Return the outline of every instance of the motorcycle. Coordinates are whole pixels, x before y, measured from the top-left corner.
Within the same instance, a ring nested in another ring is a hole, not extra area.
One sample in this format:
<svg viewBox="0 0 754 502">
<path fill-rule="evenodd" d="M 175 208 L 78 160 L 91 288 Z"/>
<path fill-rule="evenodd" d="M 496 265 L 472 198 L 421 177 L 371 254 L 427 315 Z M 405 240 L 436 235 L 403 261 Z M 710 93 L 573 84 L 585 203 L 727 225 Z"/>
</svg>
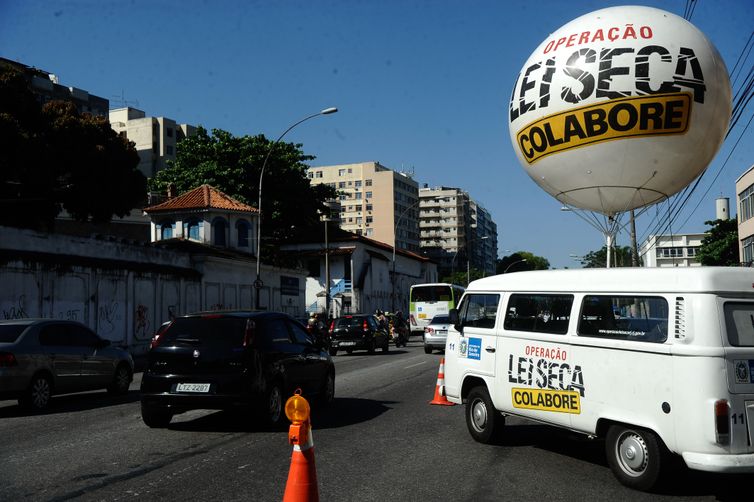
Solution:
<svg viewBox="0 0 754 502">
<path fill-rule="evenodd" d="M 390 333 L 396 347 L 407 346 L 409 335 L 407 326 L 402 326 L 396 327 L 393 321 L 391 319 L 390 326 Z"/>
</svg>

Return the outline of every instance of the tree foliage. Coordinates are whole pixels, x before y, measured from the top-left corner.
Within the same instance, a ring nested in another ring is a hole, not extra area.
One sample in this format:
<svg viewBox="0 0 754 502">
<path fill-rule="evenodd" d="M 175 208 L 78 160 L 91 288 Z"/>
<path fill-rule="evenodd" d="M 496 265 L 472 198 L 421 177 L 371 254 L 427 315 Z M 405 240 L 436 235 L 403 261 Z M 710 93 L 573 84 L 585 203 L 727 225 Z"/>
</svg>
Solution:
<svg viewBox="0 0 754 502">
<path fill-rule="evenodd" d="M 324 201 L 335 196 L 335 190 L 323 184 L 311 185 L 306 173 L 307 161 L 314 160 L 313 156 L 304 154 L 300 144 L 269 141 L 264 135 L 236 137 L 226 131 L 214 128 L 210 135 L 207 130 L 200 127 L 195 134 L 177 144 L 176 159 L 149 181 L 150 190 L 165 192 L 169 184 L 174 184 L 180 194 L 206 183 L 211 185 L 237 200 L 258 207 L 260 174 L 266 154 L 270 153 L 262 181 L 262 229 L 264 234 L 279 239 L 285 239 L 301 230 L 317 224 Z"/>
<path fill-rule="evenodd" d="M 534 270 L 546 270 L 550 268 L 550 264 L 548 260 L 544 258 L 527 251 L 518 251 L 514 253 L 497 260 L 496 267 L 497 274 Z"/>
<path fill-rule="evenodd" d="M 706 236 L 702 240 L 701 246 L 698 252 L 698 257 L 701 264 L 707 266 L 739 266 L 738 231 L 737 218 L 708 221 L 704 223 L 712 227 L 705 232 Z"/>
<path fill-rule="evenodd" d="M 603 246 L 602 248 L 596 251 L 592 251 L 585 255 L 579 260 L 583 268 L 606 268 L 607 264 L 607 246 Z M 613 246 L 611 253 L 611 267 L 632 267 L 631 250 L 630 246 Z M 641 258 L 638 265 L 641 266 Z"/>
<path fill-rule="evenodd" d="M 146 196 L 146 179 L 138 169 L 139 158 L 132 144 L 112 130 L 107 119 L 79 113 L 73 103 L 62 101 L 52 101 L 41 106 L 30 89 L 24 76 L 12 69 L 2 69 L 0 73 L 0 136 L 5 141 L 0 156 L 0 225 L 53 229 L 55 217 L 65 208 L 75 220 L 102 223 L 109 221 L 113 215 L 123 216 L 143 202 Z"/>
</svg>

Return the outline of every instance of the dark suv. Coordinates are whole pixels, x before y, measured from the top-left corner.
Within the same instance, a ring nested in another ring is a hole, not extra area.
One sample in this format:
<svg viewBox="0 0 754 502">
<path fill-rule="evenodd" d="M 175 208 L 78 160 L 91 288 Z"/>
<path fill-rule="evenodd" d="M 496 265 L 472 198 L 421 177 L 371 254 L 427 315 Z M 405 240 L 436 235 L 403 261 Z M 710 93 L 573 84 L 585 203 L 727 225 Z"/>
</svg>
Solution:
<svg viewBox="0 0 754 502">
<path fill-rule="evenodd" d="M 366 350 L 372 354 L 378 346 L 386 353 L 389 349 L 389 336 L 387 330 L 381 326 L 373 314 L 354 314 L 340 317 L 331 321 L 329 330 L 330 340 L 329 354 L 333 356 L 337 354 L 338 350 L 344 350 L 349 354 L 354 350 Z"/>
<path fill-rule="evenodd" d="M 270 426 L 279 426 L 285 421 L 284 402 L 299 387 L 304 397 L 316 397 L 326 404 L 334 399 L 334 365 L 328 354 L 307 332 L 303 325 L 285 313 L 237 311 L 233 312 L 207 312 L 178 317 L 158 336 L 153 339 L 141 385 L 142 420 L 150 427 L 167 427 L 174 414 L 194 409 L 224 409 L 242 406 L 255 408 Z"/>
</svg>

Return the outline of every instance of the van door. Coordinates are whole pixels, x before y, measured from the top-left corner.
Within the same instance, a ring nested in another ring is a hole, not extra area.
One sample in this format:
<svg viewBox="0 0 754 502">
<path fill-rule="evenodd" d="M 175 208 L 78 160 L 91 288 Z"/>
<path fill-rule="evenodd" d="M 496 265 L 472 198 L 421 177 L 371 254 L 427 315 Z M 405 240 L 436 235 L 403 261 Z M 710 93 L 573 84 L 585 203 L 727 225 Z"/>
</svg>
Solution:
<svg viewBox="0 0 754 502">
<path fill-rule="evenodd" d="M 446 395 L 460 399 L 460 394 L 463 379 L 468 375 L 480 376 L 485 378 L 490 384 L 495 374 L 496 358 L 496 338 L 495 331 L 498 306 L 501 298 L 500 294 L 474 292 L 465 294 L 459 309 L 459 330 L 449 330 L 448 339 L 446 345 L 446 365 L 445 369 Z"/>
<path fill-rule="evenodd" d="M 530 418 L 566 427 L 571 426 L 571 415 L 579 412 L 578 381 L 572 382 L 574 369 L 568 332 L 574 295 L 562 293 L 512 293 L 508 298 L 499 333 L 497 351 L 500 367 L 496 377 L 495 394 L 491 396 L 499 409 Z"/>
</svg>

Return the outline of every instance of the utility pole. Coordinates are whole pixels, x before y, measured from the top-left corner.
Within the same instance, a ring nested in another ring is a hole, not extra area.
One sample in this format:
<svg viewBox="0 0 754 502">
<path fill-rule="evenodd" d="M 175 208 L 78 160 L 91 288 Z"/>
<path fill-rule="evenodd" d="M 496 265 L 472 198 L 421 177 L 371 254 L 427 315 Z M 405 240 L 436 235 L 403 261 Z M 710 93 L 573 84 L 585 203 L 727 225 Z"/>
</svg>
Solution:
<svg viewBox="0 0 754 502">
<path fill-rule="evenodd" d="M 637 244 L 636 237 L 635 216 L 633 208 L 630 212 L 630 235 L 631 255 L 631 259 L 632 267 L 638 267 L 639 265 Z"/>
</svg>

